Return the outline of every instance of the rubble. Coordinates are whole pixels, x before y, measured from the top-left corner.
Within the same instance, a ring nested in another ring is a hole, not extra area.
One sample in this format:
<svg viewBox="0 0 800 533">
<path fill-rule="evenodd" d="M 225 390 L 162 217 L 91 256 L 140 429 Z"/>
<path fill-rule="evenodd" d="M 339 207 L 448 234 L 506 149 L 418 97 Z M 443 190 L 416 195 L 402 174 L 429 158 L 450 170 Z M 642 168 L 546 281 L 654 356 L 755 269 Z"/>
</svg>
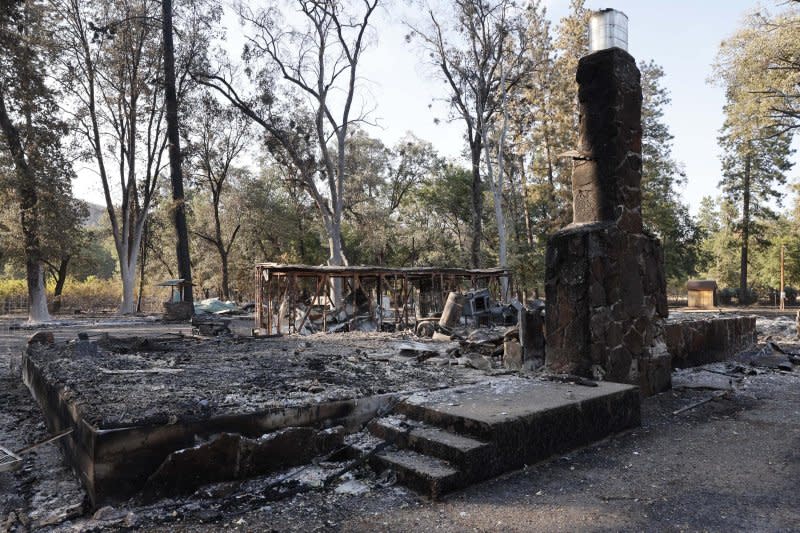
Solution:
<svg viewBox="0 0 800 533">
<path fill-rule="evenodd" d="M 281 529 L 288 527 L 290 515 L 294 528 L 313 529 L 316 516 L 324 517 L 319 523 L 341 524 L 347 515 L 369 517 L 363 510 L 365 505 L 394 515 L 393 524 L 401 506 L 424 509 L 430 508 L 410 492 L 394 484 L 397 479 L 389 469 L 374 471 L 364 465 L 358 466 L 324 488 L 325 479 L 352 464 L 346 456 L 243 480 L 210 483 L 184 496 L 168 497 L 146 504 L 134 501 L 113 504 L 114 512 L 105 511 L 95 519 L 92 511 L 82 505 L 83 493 L 60 464 L 56 448 L 50 447 L 36 456 L 37 467 L 20 470 L 20 479 L 34 479 L 35 497 L 33 507 L 21 507 L 11 492 L 2 498 L 0 522 L 8 528 L 41 527 L 87 530 L 125 527 L 126 522 L 137 529 L 160 530 L 186 521 L 201 529 L 210 521 L 215 529 L 224 529 L 243 516 L 244 524 L 269 523 Z M 646 421 L 653 425 L 653 405 L 665 404 L 665 414 L 684 409 L 675 420 L 704 421 L 718 412 L 727 417 L 730 403 L 765 394 L 765 384 L 796 375 L 766 366 L 758 367 L 759 355 L 781 355 L 789 362 L 789 355 L 800 351 L 793 332 L 785 337 L 771 336 L 773 345 L 766 344 L 738 355 L 736 360 L 703 366 L 699 374 L 724 372 L 734 379 L 734 390 L 725 397 L 709 399 L 716 391 L 682 387 L 650 400 Z M 373 340 L 370 335 L 356 334 L 258 340 L 272 347 L 275 357 L 292 358 L 296 364 L 326 370 L 325 354 L 332 354 L 332 364 L 340 359 L 339 354 L 359 361 L 382 353 L 398 356 L 396 345 L 409 341 L 417 341 L 413 337 L 395 334 L 378 334 L 380 340 Z M 200 345 L 217 350 L 219 357 L 226 361 L 228 351 L 233 352 L 248 344 L 229 339 L 201 341 L 190 337 L 168 336 L 151 337 L 149 343 L 123 336 L 117 357 L 152 357 L 161 359 L 192 352 Z M 434 362 L 439 358 L 452 362 L 442 370 L 459 368 L 451 365 L 456 361 L 445 353 L 419 363 L 413 357 L 404 357 L 402 361 L 379 361 L 384 367 L 441 370 Z M 357 440 L 364 451 L 372 450 L 379 441 L 362 432 L 346 436 L 343 444 L 356 446 Z M 326 383 L 310 376 L 297 382 L 297 386 L 313 398 Z M 18 442 L 9 437 L 19 424 L 3 417 L 0 427 L 5 442 Z M 766 332 L 781 320 L 759 319 L 759 331 Z M 604 444 L 594 454 L 605 462 L 613 450 Z M 550 485 L 546 493 L 555 495 L 566 480 L 562 474 L 558 486 Z M 537 477 L 547 476 L 554 466 L 537 467 Z M 504 330 L 503 343 L 514 340 L 514 329 Z M 684 431 L 681 425 L 660 440 L 670 443 L 675 431 Z M 460 368 L 480 380 L 486 379 L 474 369 Z M 38 419 L 38 411 L 34 406 L 24 420 Z M 564 376 L 564 383 L 578 385 L 574 377 Z M 244 348 L 240 356 L 255 357 L 249 348 Z M 172 349 L 173 344 L 187 343 L 187 349 Z M 135 370 L 134 365 L 129 364 L 116 370 Z M 491 487 L 504 487 L 507 481 L 497 481 Z M 434 346 L 447 343 L 424 341 L 424 345 Z M 461 350 L 461 343 L 456 339 L 450 345 Z M 682 434 L 682 445 L 689 446 L 686 435 Z M 148 353 L 139 351 L 147 346 L 154 351 Z M 308 355 L 308 359 L 301 359 L 295 352 Z M 460 334 L 465 341 L 469 334 L 463 330 Z M 336 347 L 340 342 L 348 345 L 346 349 Z M 483 486 L 472 493 L 485 493 Z M 30 433 L 31 424 L 21 425 Z M 141 375 L 144 383 L 152 376 Z M 236 357 L 225 364 L 237 364 Z M 35 434 L 28 442 L 40 439 Z M 99 357 L 107 350 L 101 346 Z M 11 389 L 5 388 L 1 392 L 6 395 Z M 102 337 L 89 336 L 99 342 Z M 493 358 L 493 366 L 501 361 Z"/>
<path fill-rule="evenodd" d="M 741 379 L 720 373 L 697 368 L 677 371 L 672 375 L 672 382 L 673 388 L 678 389 L 684 388 L 705 389 L 728 391 L 733 390 L 735 381 L 741 381 Z"/>
<path fill-rule="evenodd" d="M 188 493 L 203 485 L 216 482 L 248 478 L 283 470 L 288 467 L 306 464 L 313 458 L 340 448 L 343 442 L 344 428 L 340 427 L 320 431 L 310 427 L 288 427 L 254 438 L 248 438 L 238 434 L 225 433 L 213 436 L 207 441 L 188 448 L 177 450 L 171 453 L 148 479 L 144 491 L 149 496 L 182 493 Z"/>
<path fill-rule="evenodd" d="M 235 302 L 231 301 L 222 301 L 217 298 L 208 298 L 194 303 L 194 309 L 195 315 L 202 315 L 206 314 L 223 315 L 243 312 L 239 308 Z"/>
</svg>

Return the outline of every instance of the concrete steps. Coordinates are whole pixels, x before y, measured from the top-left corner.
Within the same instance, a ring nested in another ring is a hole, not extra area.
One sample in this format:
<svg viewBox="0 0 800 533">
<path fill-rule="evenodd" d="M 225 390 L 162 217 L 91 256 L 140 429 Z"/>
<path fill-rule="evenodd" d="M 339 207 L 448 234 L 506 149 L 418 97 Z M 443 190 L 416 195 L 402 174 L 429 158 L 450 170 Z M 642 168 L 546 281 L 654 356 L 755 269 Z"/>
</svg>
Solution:
<svg viewBox="0 0 800 533">
<path fill-rule="evenodd" d="M 437 499 L 441 495 L 464 486 L 462 479 L 463 473 L 448 462 L 443 460 L 406 449 L 385 451 L 376 455 L 373 463 L 382 468 L 390 468 L 395 471 L 398 481 L 412 489 L 433 499 Z"/>
<path fill-rule="evenodd" d="M 476 470 L 473 465 L 492 458 L 494 450 L 493 444 L 448 431 L 402 415 L 390 415 L 370 423 L 369 430 L 373 435 L 392 445 L 392 449 L 378 454 L 372 463 L 380 468 L 390 468 L 395 471 L 400 482 L 413 489 L 434 499 L 443 494 L 467 485 L 472 481 L 469 477 Z"/>
<path fill-rule="evenodd" d="M 606 436 L 640 425 L 639 389 L 628 385 L 600 382 L 596 388 L 511 377 L 505 377 L 480 384 L 417 394 L 398 404 L 393 414 L 374 421 L 369 426 L 370 433 L 393 446 L 374 457 L 373 466 L 394 469 L 400 482 L 434 499 L 446 493 L 599 440 Z"/>
<path fill-rule="evenodd" d="M 466 467 L 472 463 L 486 460 L 492 456 L 495 447 L 490 443 L 448 431 L 402 415 L 394 415 L 377 420 L 370 425 L 370 430 L 372 434 L 403 449 L 410 449 L 420 453 L 447 461 L 461 468 Z"/>
</svg>

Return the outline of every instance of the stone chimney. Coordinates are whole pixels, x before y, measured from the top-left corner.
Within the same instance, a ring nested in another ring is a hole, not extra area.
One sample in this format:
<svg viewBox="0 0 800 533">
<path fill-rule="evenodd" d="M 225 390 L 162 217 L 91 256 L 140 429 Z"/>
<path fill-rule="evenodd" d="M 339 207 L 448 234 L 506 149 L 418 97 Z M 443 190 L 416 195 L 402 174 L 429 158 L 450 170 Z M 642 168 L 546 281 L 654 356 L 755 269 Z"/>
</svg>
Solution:
<svg viewBox="0 0 800 533">
<path fill-rule="evenodd" d="M 648 395 L 670 388 L 670 359 L 663 341 L 662 319 L 667 316 L 666 291 L 662 250 L 658 239 L 643 232 L 641 205 L 641 96 L 640 74 L 633 57 L 619 46 L 595 51 L 580 60 L 577 73 L 580 119 L 579 144 L 573 156 L 573 223 L 550 237 L 547 247 L 545 288 L 547 335 L 546 366 L 552 371 L 639 385 L 643 394 Z"/>
</svg>

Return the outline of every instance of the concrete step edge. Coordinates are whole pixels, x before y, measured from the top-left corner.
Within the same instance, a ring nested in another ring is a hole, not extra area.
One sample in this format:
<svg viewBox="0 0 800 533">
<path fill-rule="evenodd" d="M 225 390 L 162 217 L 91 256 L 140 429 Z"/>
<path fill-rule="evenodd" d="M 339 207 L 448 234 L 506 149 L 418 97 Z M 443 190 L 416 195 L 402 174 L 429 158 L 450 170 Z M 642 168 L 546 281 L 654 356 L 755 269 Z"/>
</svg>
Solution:
<svg viewBox="0 0 800 533">
<path fill-rule="evenodd" d="M 456 464 L 463 469 L 474 463 L 481 463 L 489 459 L 494 446 L 490 443 L 452 432 L 414 420 L 409 420 L 407 424 L 403 418 L 395 417 L 385 417 L 371 423 L 369 427 L 371 433 L 376 436 L 392 443 L 401 448 L 409 448 L 420 453 L 437 457 Z"/>
<path fill-rule="evenodd" d="M 378 453 L 374 458 L 379 466 L 391 468 L 395 471 L 399 482 L 418 492 L 426 495 L 433 499 L 437 499 L 440 495 L 455 490 L 464 486 L 462 472 L 447 461 L 405 449 L 399 450 L 388 450 Z"/>
</svg>

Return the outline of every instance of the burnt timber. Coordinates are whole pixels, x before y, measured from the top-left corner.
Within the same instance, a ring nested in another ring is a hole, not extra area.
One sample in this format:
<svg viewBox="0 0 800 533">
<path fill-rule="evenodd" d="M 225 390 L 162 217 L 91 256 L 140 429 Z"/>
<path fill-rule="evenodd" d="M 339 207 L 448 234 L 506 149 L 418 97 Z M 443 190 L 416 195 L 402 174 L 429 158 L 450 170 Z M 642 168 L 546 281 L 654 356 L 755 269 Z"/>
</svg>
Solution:
<svg viewBox="0 0 800 533">
<path fill-rule="evenodd" d="M 497 301 L 507 299 L 508 294 L 502 294 L 501 278 L 508 279 L 511 288 L 511 271 L 505 268 L 469 269 L 434 267 L 393 268 L 372 266 L 318 266 L 295 264 L 260 263 L 255 265 L 255 327 L 269 335 L 283 333 L 281 305 L 285 305 L 289 316 L 295 318 L 298 307 L 305 306 L 305 311 L 298 323 L 291 319 L 285 327 L 286 333 L 300 332 L 307 320 L 313 303 L 329 309 L 334 307 L 328 288 L 333 283 L 341 283 L 344 292 L 354 296 L 359 292 L 369 295 L 368 316 L 376 319 L 378 328 L 382 329 L 386 319 L 382 310 L 384 298 L 388 298 L 391 308 L 391 321 L 395 327 L 408 326 L 415 317 L 430 316 L 442 310 L 449 292 L 487 287 Z M 326 330 L 328 313 L 324 311 L 323 318 Z"/>
</svg>

